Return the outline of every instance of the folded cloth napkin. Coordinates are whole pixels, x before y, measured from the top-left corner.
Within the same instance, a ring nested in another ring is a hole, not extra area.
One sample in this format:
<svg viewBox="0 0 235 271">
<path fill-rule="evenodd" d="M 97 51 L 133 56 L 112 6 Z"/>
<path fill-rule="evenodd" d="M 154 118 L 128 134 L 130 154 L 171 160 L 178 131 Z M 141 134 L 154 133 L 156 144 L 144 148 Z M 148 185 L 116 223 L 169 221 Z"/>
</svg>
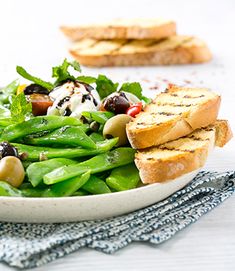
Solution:
<svg viewBox="0 0 235 271">
<path fill-rule="evenodd" d="M 160 202 L 140 210 L 121 216 L 104 220 L 57 224 L 0 223 L 0 261 L 19 268 L 31 268 L 39 266 L 66 255 L 83 247 L 88 247 L 96 249 L 106 253 L 112 253 L 126 246 L 133 241 L 145 241 L 154 244 L 159 244 L 167 240 L 176 234 L 180 230 L 199 219 L 202 215 L 208 212 L 226 199 L 231 196 L 235 189 L 235 171 L 225 173 L 207 172 L 200 172 L 189 185 L 166 199 Z"/>
</svg>

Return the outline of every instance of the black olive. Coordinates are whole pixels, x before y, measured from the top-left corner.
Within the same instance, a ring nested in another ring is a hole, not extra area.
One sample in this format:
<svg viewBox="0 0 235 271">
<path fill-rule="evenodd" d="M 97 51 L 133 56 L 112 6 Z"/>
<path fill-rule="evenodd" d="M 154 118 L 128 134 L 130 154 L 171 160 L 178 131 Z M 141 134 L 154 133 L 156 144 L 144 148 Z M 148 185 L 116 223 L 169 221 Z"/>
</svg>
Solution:
<svg viewBox="0 0 235 271">
<path fill-rule="evenodd" d="M 26 95 L 35 94 L 33 93 L 42 94 L 48 95 L 49 93 L 48 89 L 47 89 L 44 87 L 40 85 L 36 84 L 32 84 L 28 86 L 24 89 L 24 94 Z"/>
<path fill-rule="evenodd" d="M 120 93 L 120 94 L 106 98 L 104 102 L 103 101 L 103 106 L 105 110 L 112 112 L 116 114 L 121 114 L 125 113 L 130 106 L 130 104 L 126 97 L 124 93 Z"/>
<path fill-rule="evenodd" d="M 0 159 L 2 159 L 4 157 L 8 156 L 12 156 L 19 157 L 18 150 L 13 146 L 7 142 L 3 142 L 1 143 L 0 144 Z"/>
</svg>

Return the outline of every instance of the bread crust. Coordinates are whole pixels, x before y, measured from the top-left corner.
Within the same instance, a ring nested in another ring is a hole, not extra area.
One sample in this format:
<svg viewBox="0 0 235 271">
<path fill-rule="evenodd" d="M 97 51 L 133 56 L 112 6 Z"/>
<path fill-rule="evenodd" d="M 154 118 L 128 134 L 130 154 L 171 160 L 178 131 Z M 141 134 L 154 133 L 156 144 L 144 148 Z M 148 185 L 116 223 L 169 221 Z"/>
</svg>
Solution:
<svg viewBox="0 0 235 271">
<path fill-rule="evenodd" d="M 122 53 L 118 50 L 112 52 L 102 53 L 83 54 L 81 50 L 77 50 L 76 47 L 70 49 L 69 51 L 72 56 L 83 65 L 88 66 L 94 67 L 117 66 L 135 66 L 158 65 L 172 65 L 198 63 L 202 63 L 211 60 L 212 56 L 210 51 L 206 44 L 202 42 L 196 42 L 194 43 L 186 43 L 187 47 L 183 44 L 169 49 L 163 49 L 159 50 L 157 47 L 156 49 L 146 48 L 141 53 L 141 51 Z"/>
<path fill-rule="evenodd" d="M 141 180 L 144 184 L 149 184 L 159 182 L 163 182 L 174 179 L 180 176 L 202 167 L 205 163 L 207 158 L 209 149 L 205 145 L 205 147 L 197 150 L 193 153 L 188 152 L 176 156 L 178 157 L 173 157 L 167 160 L 157 160 L 149 162 L 144 161 L 140 159 L 138 159 L 138 155 L 136 156 L 135 163 L 139 171 L 140 176 Z"/>
<path fill-rule="evenodd" d="M 210 141 L 205 140 L 205 144 L 201 148 L 196 148 L 192 151 L 185 152 L 181 153 L 176 152 L 175 155 L 168 158 L 163 159 L 143 159 L 142 151 L 137 152 L 135 160 L 135 163 L 139 171 L 142 182 L 146 184 L 159 182 L 163 182 L 173 180 L 178 177 L 185 174 L 197 169 L 203 167 L 206 161 L 208 154 L 213 146 L 217 146 L 222 147 L 232 138 L 232 132 L 230 127 L 228 121 L 224 120 L 217 120 L 214 124 L 202 129 L 204 129 L 209 131 L 214 130 L 214 136 L 210 138 Z M 152 154 L 156 148 L 150 148 L 143 151 L 148 152 L 149 157 L 151 158 Z M 187 137 L 190 138 L 191 134 Z M 160 145 L 157 149 L 161 148 Z M 201 131 L 199 129 L 195 131 Z"/>
<path fill-rule="evenodd" d="M 216 121 L 215 125 L 214 123 L 216 130 L 216 136 L 215 145 L 219 147 L 223 147 L 228 141 L 230 141 L 233 136 L 233 133 L 229 124 L 227 120 L 218 120 L 220 121 Z"/>
<path fill-rule="evenodd" d="M 178 116 L 173 120 L 156 125 L 144 128 L 137 129 L 137 127 L 133 127 L 133 123 L 131 121 L 127 126 L 127 133 L 128 139 L 132 147 L 136 149 L 141 149 L 159 145 L 172 140 L 185 136 L 189 134 L 194 130 L 198 128 L 205 127 L 215 122 L 217 118 L 219 110 L 221 99 L 218 95 L 213 98 L 202 104 L 198 105 L 195 109 L 191 109 L 188 116 L 182 115 Z M 179 88 L 173 87 L 172 91 L 176 92 Z M 187 90 L 187 88 L 184 89 Z"/>
<path fill-rule="evenodd" d="M 75 41 L 86 38 L 91 38 L 99 40 L 102 39 L 160 39 L 168 37 L 176 34 L 176 23 L 172 21 L 153 22 L 152 25 L 146 25 L 144 21 L 142 24 L 140 20 L 138 23 L 134 20 L 132 24 L 131 21 L 127 24 L 123 23 L 120 20 L 117 25 L 114 20 L 114 22 L 109 23 L 101 25 L 93 25 L 72 27 L 66 26 L 61 26 L 60 29 L 67 37 L 73 41 Z"/>
</svg>

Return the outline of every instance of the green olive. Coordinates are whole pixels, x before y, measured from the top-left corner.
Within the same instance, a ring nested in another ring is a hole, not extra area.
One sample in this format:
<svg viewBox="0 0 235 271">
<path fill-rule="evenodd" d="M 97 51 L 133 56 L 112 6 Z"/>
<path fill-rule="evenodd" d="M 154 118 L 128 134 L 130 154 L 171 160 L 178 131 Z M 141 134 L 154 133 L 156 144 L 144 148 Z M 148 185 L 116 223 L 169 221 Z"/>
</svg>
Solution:
<svg viewBox="0 0 235 271">
<path fill-rule="evenodd" d="M 118 147 L 119 146 L 125 145 L 128 143 L 128 139 L 126 133 L 126 125 L 132 118 L 131 116 L 124 114 L 119 114 L 109 119 L 105 124 L 103 130 L 103 136 L 106 138 L 115 137 L 119 137 Z"/>
<path fill-rule="evenodd" d="M 6 156 L 0 160 L 0 180 L 5 181 L 11 185 L 15 187 L 19 187 L 22 183 L 24 179 L 25 175 L 25 172 L 23 166 L 21 162 L 17 157 L 11 156 Z"/>
</svg>

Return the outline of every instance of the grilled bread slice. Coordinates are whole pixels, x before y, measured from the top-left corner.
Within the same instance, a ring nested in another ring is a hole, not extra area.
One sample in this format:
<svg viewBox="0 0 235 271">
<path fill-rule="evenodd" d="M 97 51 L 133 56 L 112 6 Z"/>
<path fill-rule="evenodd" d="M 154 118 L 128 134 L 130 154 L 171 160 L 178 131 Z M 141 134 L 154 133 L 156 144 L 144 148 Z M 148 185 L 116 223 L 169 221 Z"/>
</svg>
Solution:
<svg viewBox="0 0 235 271">
<path fill-rule="evenodd" d="M 138 151 L 135 160 L 136 165 L 139 170 L 142 182 L 146 184 L 148 183 L 163 182 L 174 179 L 182 175 L 202 167 L 205 163 L 209 152 L 214 145 L 221 147 L 227 143 L 231 139 L 232 135 L 228 122 L 223 120 L 221 120 L 205 128 L 198 129 L 189 135 L 185 137 L 160 145 L 160 146 Z"/>
<path fill-rule="evenodd" d="M 160 39 L 168 37 L 176 33 L 176 26 L 175 22 L 167 20 L 161 19 L 118 19 L 113 21 L 101 24 L 74 26 L 76 27 L 62 26 L 61 31 L 69 38 L 74 41 L 86 38 L 101 39 Z"/>
<path fill-rule="evenodd" d="M 200 63 L 209 61 L 212 57 L 210 51 L 205 43 L 199 39 L 191 36 L 181 36 L 177 35 L 161 40 L 153 40 L 149 39 L 139 40 L 130 40 L 124 39 L 106 40 L 84 39 L 75 43 L 70 50 L 72 56 L 83 65 L 96 67 L 109 66 L 117 66 L 162 65 L 187 64 L 192 63 Z"/>
<path fill-rule="evenodd" d="M 159 145 L 164 143 L 181 137 L 191 133 L 198 128 L 205 127 L 216 121 L 220 104 L 220 96 L 206 89 L 200 88 L 185 88 L 174 86 L 169 87 L 167 91 L 157 95 L 153 102 L 145 107 L 144 111 L 137 115 L 131 122 L 127 124 L 127 136 L 132 147 L 136 149 L 140 149 Z"/>
</svg>

